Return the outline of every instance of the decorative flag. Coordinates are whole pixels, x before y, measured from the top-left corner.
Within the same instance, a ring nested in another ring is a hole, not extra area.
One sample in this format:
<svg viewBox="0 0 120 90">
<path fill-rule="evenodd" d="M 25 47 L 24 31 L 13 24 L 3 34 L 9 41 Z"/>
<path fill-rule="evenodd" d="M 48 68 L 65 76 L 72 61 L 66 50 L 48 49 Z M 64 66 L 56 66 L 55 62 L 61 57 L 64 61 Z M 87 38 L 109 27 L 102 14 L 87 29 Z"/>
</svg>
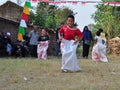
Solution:
<svg viewBox="0 0 120 90">
<path fill-rule="evenodd" d="M 23 36 L 25 33 L 25 29 L 23 28 L 27 28 L 27 26 L 26 22 L 28 22 L 28 15 L 30 15 L 29 8 L 32 8 L 31 3 L 27 1 L 26 0 L 23 11 L 21 18 L 19 29 L 18 34 L 18 40 L 23 41 L 24 39 L 23 40 Z"/>
<path fill-rule="evenodd" d="M 49 2 L 49 5 L 54 5 L 54 2 Z"/>
<path fill-rule="evenodd" d="M 24 35 L 25 34 L 25 30 L 24 27 L 20 26 L 19 29 L 19 33 Z"/>
<path fill-rule="evenodd" d="M 82 5 L 85 5 L 87 3 L 85 2 L 81 2 Z"/>
<path fill-rule="evenodd" d="M 29 8 L 28 7 L 24 7 L 23 13 L 28 14 L 26 15 L 30 15 Z"/>
<path fill-rule="evenodd" d="M 106 2 L 98 1 L 90 0 L 86 1 L 82 0 L 78 1 L 80 0 L 76 1 L 72 0 L 65 0 L 67 1 L 63 0 L 54 0 L 56 1 L 52 0 L 30 0 L 33 2 L 37 2 L 35 3 L 40 2 L 48 2 L 50 4 L 48 5 L 61 4 L 61 3 L 64 4 L 69 3 L 76 4 L 80 3 L 84 5 L 87 3 L 95 3 L 102 4 L 100 3 L 105 4 L 107 4 L 120 5 L 120 2 L 119 1 L 115 2 L 110 1 L 112 2 Z"/>
<path fill-rule="evenodd" d="M 32 0 L 32 2 L 37 2 L 37 0 Z"/>
<path fill-rule="evenodd" d="M 21 41 L 25 40 L 23 39 L 23 35 L 19 33 L 18 34 L 18 38 L 17 39 Z"/>
<path fill-rule="evenodd" d="M 61 4 L 61 2 L 55 2 L 55 4 Z"/>
<path fill-rule="evenodd" d="M 62 2 L 60 3 L 62 4 L 66 4 L 68 2 L 64 1 Z"/>
<path fill-rule="evenodd" d="M 31 3 L 27 1 L 25 3 L 25 7 L 32 8 Z"/>
<path fill-rule="evenodd" d="M 37 1 L 44 2 L 49 2 L 49 0 L 39 0 Z"/>
<path fill-rule="evenodd" d="M 25 20 L 22 19 L 20 22 L 20 26 L 23 27 L 27 28 L 27 26 Z"/>
<path fill-rule="evenodd" d="M 78 2 L 76 1 L 74 1 L 71 3 L 76 5 Z"/>
<path fill-rule="evenodd" d="M 110 5 L 120 5 L 120 2 L 104 2 L 105 5 L 109 4 Z"/>
<path fill-rule="evenodd" d="M 24 13 L 22 13 L 22 19 L 26 21 L 27 23 L 28 21 L 28 16 Z"/>
</svg>

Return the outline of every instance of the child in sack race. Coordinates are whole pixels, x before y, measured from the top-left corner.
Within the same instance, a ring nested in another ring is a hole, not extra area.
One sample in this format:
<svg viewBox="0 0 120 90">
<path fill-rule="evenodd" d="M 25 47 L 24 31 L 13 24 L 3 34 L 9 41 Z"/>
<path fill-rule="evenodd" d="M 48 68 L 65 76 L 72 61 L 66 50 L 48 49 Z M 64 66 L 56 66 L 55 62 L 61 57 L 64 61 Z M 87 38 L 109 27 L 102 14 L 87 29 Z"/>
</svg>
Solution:
<svg viewBox="0 0 120 90">
<path fill-rule="evenodd" d="M 47 34 L 47 29 L 43 28 L 41 32 L 41 35 L 38 40 L 37 50 L 38 58 L 39 59 L 47 60 L 47 51 L 49 44 L 49 36 Z"/>
<path fill-rule="evenodd" d="M 66 25 L 62 26 L 59 30 L 59 38 L 61 41 L 61 45 L 62 61 L 62 65 L 61 70 L 64 72 L 74 71 L 76 72 L 81 70 L 78 64 L 78 62 L 76 54 L 76 50 L 78 45 L 79 39 L 83 37 L 83 36 L 80 30 L 75 26 L 74 25 L 74 20 L 75 20 L 73 15 L 69 15 L 67 18 L 66 23 Z M 64 35 L 64 37 L 61 36 Z"/>
</svg>

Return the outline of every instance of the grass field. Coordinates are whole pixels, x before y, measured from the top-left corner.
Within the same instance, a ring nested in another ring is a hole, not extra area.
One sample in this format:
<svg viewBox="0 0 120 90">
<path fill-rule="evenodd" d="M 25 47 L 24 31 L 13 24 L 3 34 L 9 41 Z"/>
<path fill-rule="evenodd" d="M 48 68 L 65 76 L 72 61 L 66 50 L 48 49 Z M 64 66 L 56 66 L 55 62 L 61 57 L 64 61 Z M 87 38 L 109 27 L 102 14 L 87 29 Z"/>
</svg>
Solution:
<svg viewBox="0 0 120 90">
<path fill-rule="evenodd" d="M 120 56 L 108 56 L 109 61 L 108 63 L 98 62 L 97 63 L 92 61 L 91 59 L 83 59 L 79 57 L 78 59 L 80 67 L 82 68 L 82 72 L 72 73 L 62 73 L 60 69 L 61 65 L 61 58 L 49 57 L 49 60 L 43 61 L 37 60 L 33 58 L 0 58 L 0 90 L 120 90 Z"/>
</svg>

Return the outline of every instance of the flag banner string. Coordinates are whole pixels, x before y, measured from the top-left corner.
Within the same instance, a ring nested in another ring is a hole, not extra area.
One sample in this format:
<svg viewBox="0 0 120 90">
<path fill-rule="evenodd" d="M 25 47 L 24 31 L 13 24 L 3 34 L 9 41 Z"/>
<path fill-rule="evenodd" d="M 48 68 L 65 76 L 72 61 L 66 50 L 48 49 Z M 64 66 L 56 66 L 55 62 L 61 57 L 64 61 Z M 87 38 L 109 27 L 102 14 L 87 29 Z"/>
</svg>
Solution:
<svg viewBox="0 0 120 90">
<path fill-rule="evenodd" d="M 51 0 L 53 1 L 49 0 L 29 0 L 34 3 L 42 2 L 46 2 L 50 4 L 50 5 L 55 4 L 64 4 L 69 3 L 76 4 L 80 3 L 83 4 L 92 3 L 105 4 L 111 4 L 118 5 L 116 4 L 120 5 L 120 2 L 109 2 L 95 1 L 68 1 L 70 0 L 64 1 L 66 0 L 62 1 L 63 0 L 57 1 L 55 1 Z"/>
</svg>

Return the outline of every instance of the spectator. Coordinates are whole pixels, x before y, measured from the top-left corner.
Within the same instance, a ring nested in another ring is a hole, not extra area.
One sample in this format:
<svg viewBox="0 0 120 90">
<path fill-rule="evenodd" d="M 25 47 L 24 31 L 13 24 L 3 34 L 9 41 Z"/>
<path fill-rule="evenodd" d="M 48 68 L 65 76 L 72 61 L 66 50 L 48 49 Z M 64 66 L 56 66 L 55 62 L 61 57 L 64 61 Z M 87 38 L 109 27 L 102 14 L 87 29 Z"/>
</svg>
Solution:
<svg viewBox="0 0 120 90">
<path fill-rule="evenodd" d="M 30 53 L 32 57 L 37 57 L 37 47 L 39 35 L 38 31 L 38 27 L 37 26 L 33 26 L 33 30 L 31 31 L 30 32 L 28 36 L 29 36 L 30 40 L 29 44 L 30 46 Z"/>
<path fill-rule="evenodd" d="M 91 31 L 88 29 L 88 26 L 85 26 L 82 33 L 83 35 L 83 44 L 82 57 L 87 59 L 89 54 L 89 50 L 92 39 L 93 40 Z"/>
<path fill-rule="evenodd" d="M 5 38 L 6 47 L 6 51 L 9 57 L 10 55 L 11 57 L 12 49 L 11 36 L 11 33 L 9 32 L 7 32 Z"/>
<path fill-rule="evenodd" d="M 64 24 L 62 21 L 60 28 L 57 29 L 55 35 L 56 33 L 55 37 L 56 35 L 56 45 L 55 52 L 55 56 L 59 56 L 60 52 L 60 45 L 61 41 L 59 39 L 58 35 L 58 31 Z"/>
</svg>

